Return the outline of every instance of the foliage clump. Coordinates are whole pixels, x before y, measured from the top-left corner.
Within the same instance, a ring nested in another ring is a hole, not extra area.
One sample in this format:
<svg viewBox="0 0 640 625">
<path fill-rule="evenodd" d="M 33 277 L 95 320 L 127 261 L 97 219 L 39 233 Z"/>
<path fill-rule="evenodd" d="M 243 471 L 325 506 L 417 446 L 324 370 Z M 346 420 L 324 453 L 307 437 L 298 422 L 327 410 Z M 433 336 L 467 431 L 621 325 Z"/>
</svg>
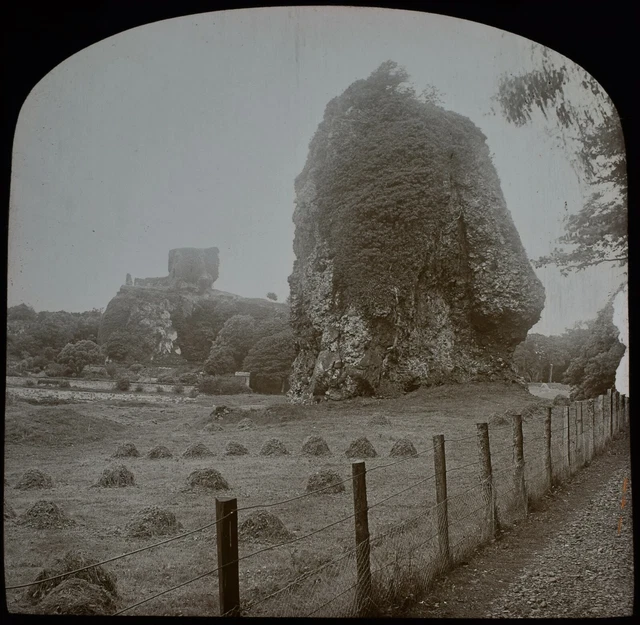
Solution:
<svg viewBox="0 0 640 625">
<path fill-rule="evenodd" d="M 88 340 L 83 340 L 76 343 L 69 343 L 61 350 L 56 359 L 59 364 L 64 365 L 71 369 L 73 373 L 80 374 L 86 365 L 93 364 L 99 364 L 104 361 L 104 357 L 100 348 L 95 342 Z"/>
<path fill-rule="evenodd" d="M 212 395 L 223 395 L 250 394 L 252 391 L 242 380 L 234 377 L 222 376 L 204 376 L 200 381 L 198 385 L 198 391 L 205 394 Z"/>
</svg>

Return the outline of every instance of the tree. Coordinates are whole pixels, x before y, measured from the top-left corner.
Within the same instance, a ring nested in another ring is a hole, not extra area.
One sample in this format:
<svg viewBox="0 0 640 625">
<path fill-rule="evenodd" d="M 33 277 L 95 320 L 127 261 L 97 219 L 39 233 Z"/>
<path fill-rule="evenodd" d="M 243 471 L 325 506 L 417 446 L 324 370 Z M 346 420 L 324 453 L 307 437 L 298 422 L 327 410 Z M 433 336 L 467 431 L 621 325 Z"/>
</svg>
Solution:
<svg viewBox="0 0 640 625">
<path fill-rule="evenodd" d="M 595 320 L 587 322 L 586 336 L 578 352 L 574 357 L 564 376 L 564 382 L 572 385 L 572 399 L 579 400 L 592 398 L 605 393 L 608 389 L 615 386 L 616 371 L 626 348 L 618 339 L 619 331 L 613 323 L 613 304 L 611 299 L 606 306 L 599 312 Z"/>
<path fill-rule="evenodd" d="M 61 350 L 56 359 L 59 364 L 65 365 L 71 369 L 73 373 L 80 374 L 86 365 L 93 364 L 98 364 L 104 361 L 104 357 L 98 345 L 92 341 L 86 340 L 68 344 Z"/>
<path fill-rule="evenodd" d="M 37 315 L 34 309 L 30 306 L 23 303 L 12 307 L 7 308 L 7 321 L 32 321 L 36 319 Z"/>
<path fill-rule="evenodd" d="M 296 356 L 296 351 L 293 332 L 289 327 L 287 329 L 276 334 L 264 337 L 255 343 L 247 355 L 242 364 L 243 370 L 263 374 L 277 374 L 286 375 L 290 373 L 292 364 Z"/>
<path fill-rule="evenodd" d="M 557 240 L 561 245 L 548 254 L 533 261 L 535 266 L 556 265 L 564 275 L 606 262 L 626 266 L 628 260 L 627 211 L 627 182 L 624 140 L 619 118 L 610 99 L 594 78 L 575 64 L 567 64 L 564 59 L 552 58 L 545 47 L 534 44 L 531 55 L 537 68 L 519 75 L 502 75 L 496 98 L 505 119 L 517 126 L 522 126 L 542 115 L 549 131 L 553 131 L 571 155 L 574 167 L 587 183 L 587 201 L 578 213 L 568 215 L 565 220 L 565 233 Z"/>
<path fill-rule="evenodd" d="M 277 301 L 278 297 L 277 296 L 274 292 L 268 292 L 266 296 L 269 299 L 273 301 Z"/>
<path fill-rule="evenodd" d="M 204 371 L 210 375 L 219 375 L 227 373 L 231 373 L 237 370 L 236 365 L 236 361 L 233 350 L 228 345 L 214 345 L 211 349 L 208 357 L 204 365 Z"/>
<path fill-rule="evenodd" d="M 207 364 L 221 357 L 221 348 L 226 348 L 233 358 L 234 362 L 233 370 L 238 370 L 251 347 L 252 347 L 258 337 L 256 336 L 257 328 L 256 320 L 251 315 L 234 315 L 225 322 L 212 345 Z"/>
</svg>

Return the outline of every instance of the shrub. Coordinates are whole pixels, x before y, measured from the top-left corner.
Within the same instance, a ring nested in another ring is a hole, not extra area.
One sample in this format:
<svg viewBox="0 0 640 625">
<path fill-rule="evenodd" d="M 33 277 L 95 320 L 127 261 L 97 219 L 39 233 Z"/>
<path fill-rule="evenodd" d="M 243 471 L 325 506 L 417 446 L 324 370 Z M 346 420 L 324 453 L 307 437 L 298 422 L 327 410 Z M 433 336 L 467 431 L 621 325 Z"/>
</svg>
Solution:
<svg viewBox="0 0 640 625">
<path fill-rule="evenodd" d="M 118 369 L 117 365 L 113 362 L 109 362 L 105 364 L 105 369 L 107 373 L 112 379 L 116 379 L 118 373 Z"/>
<path fill-rule="evenodd" d="M 247 387 L 243 380 L 234 377 L 212 376 L 206 376 L 198 383 L 198 390 L 203 393 L 211 395 L 225 395 L 251 393 L 251 389 Z"/>
<path fill-rule="evenodd" d="M 176 394 L 182 394 L 184 391 L 184 386 L 181 384 L 177 384 L 173 386 L 173 392 Z"/>
<path fill-rule="evenodd" d="M 175 378 L 171 375 L 164 375 L 158 377 L 157 380 L 158 383 L 163 384 L 171 385 L 176 383 L 176 382 Z"/>
<path fill-rule="evenodd" d="M 60 380 L 59 387 L 62 388 L 70 388 L 71 386 L 69 381 L 67 380 L 62 380 L 61 382 Z"/>
<path fill-rule="evenodd" d="M 144 370 L 144 365 L 143 365 L 139 363 L 135 363 L 129 366 L 129 370 L 135 373 L 139 373 L 143 368 Z"/>
<path fill-rule="evenodd" d="M 62 377 L 71 373 L 71 369 L 63 364 L 55 363 L 49 363 L 45 368 L 45 372 L 48 377 Z"/>
<path fill-rule="evenodd" d="M 192 389 L 189 394 L 189 397 L 192 398 L 197 398 L 199 394 L 197 390 L 196 389 Z"/>
<path fill-rule="evenodd" d="M 25 382 L 25 386 L 29 387 L 33 387 L 37 384 L 36 383 L 33 379 L 27 379 Z"/>
<path fill-rule="evenodd" d="M 135 391 L 138 392 L 143 392 L 144 390 L 144 389 L 143 385 L 139 384 L 137 386 L 136 384 Z"/>
<path fill-rule="evenodd" d="M 180 375 L 178 379 L 180 383 L 191 385 L 196 385 L 198 382 L 198 374 L 193 372 L 188 372 Z"/>
<path fill-rule="evenodd" d="M 116 380 L 114 387 L 117 390 L 124 391 L 128 391 L 130 388 L 130 383 L 129 379 L 125 378 L 120 378 Z"/>
<path fill-rule="evenodd" d="M 99 364 L 105 359 L 99 346 L 95 342 L 88 340 L 82 340 L 76 343 L 69 343 L 61 350 L 56 359 L 59 364 L 65 365 L 71 369 L 73 373 L 80 374 L 85 366 L 91 364 Z"/>
<path fill-rule="evenodd" d="M 164 393 L 164 388 L 161 386 L 157 386 L 156 388 L 156 392 L 159 393 Z"/>
</svg>

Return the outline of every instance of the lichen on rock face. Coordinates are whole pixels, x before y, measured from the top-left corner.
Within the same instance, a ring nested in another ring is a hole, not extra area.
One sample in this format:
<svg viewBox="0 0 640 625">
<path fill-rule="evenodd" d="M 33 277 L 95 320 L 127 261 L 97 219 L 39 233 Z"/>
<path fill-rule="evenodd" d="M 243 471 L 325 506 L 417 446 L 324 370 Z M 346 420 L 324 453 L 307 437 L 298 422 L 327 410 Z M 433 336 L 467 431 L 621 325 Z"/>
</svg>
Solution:
<svg viewBox="0 0 640 625">
<path fill-rule="evenodd" d="M 484 135 L 469 119 L 417 98 L 407 83 L 407 75 L 388 61 L 367 79 L 357 81 L 327 105 L 325 115 L 311 143 L 306 165 L 296 180 L 294 267 L 289 280 L 291 292 L 291 319 L 299 349 L 293 369 L 290 397 L 295 401 L 322 395 L 335 399 L 413 389 L 425 385 L 476 380 L 515 380 L 511 353 L 538 320 L 544 304 L 544 291 L 533 271 L 505 203 Z"/>
</svg>

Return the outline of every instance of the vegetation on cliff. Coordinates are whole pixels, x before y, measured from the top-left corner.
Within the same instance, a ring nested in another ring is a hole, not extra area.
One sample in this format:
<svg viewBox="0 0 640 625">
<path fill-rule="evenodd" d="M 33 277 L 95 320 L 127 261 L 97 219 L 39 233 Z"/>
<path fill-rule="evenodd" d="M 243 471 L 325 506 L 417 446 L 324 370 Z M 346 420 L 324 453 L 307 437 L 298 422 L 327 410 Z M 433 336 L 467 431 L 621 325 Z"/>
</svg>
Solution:
<svg viewBox="0 0 640 625">
<path fill-rule="evenodd" d="M 290 279 L 293 328 L 301 349 L 294 368 L 298 386 L 293 392 L 325 393 L 328 389 L 349 386 L 348 395 L 374 392 L 386 379 L 401 386 L 469 379 L 508 370 L 513 348 L 525 338 L 528 329 L 538 321 L 545 294 L 531 267 L 505 203 L 484 135 L 469 119 L 438 106 L 427 90 L 417 97 L 405 71 L 389 60 L 364 80 L 358 80 L 326 105 L 325 116 L 310 144 L 308 160 L 295 182 L 296 197 L 294 250 L 296 258 Z"/>
</svg>

